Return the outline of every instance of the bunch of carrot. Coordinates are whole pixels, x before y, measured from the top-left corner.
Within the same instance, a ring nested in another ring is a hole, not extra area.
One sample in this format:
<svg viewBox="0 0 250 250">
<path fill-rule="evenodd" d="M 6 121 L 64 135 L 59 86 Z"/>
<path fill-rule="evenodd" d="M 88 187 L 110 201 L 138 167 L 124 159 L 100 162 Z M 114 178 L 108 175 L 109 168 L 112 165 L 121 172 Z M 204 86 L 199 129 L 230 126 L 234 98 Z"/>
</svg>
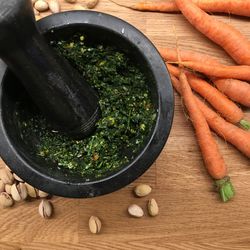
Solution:
<svg viewBox="0 0 250 250">
<path fill-rule="evenodd" d="M 172 82 L 176 90 L 179 92 L 183 99 L 196 133 L 197 140 L 200 147 L 204 162 L 208 172 L 215 181 L 223 201 L 229 201 L 234 195 L 234 189 L 227 174 L 226 165 L 214 139 L 211 133 L 210 128 L 225 140 L 233 145 L 246 156 L 250 159 L 250 132 L 245 130 L 250 130 L 250 123 L 244 118 L 244 114 L 240 107 L 233 102 L 233 100 L 250 108 L 250 84 L 246 81 L 250 81 L 250 41 L 237 30 L 227 24 L 217 21 L 214 17 L 209 15 L 199 8 L 195 3 L 190 0 L 175 0 L 175 4 L 182 13 L 194 27 L 210 39 L 222 47 L 238 64 L 231 66 L 223 65 L 217 60 L 209 56 L 200 54 L 195 52 L 166 49 L 161 49 L 160 52 L 165 61 L 175 63 L 178 67 L 167 64 L 168 69 L 171 74 Z M 215 110 L 212 109 L 199 99 L 192 91 L 192 89 L 209 103 Z M 195 75 L 195 72 L 203 73 L 204 78 L 209 79 L 214 83 L 216 87 L 210 84 L 206 80 Z"/>
<path fill-rule="evenodd" d="M 250 69 L 250 41 L 237 30 L 231 26 L 220 21 L 205 12 L 222 12 L 245 16 L 250 16 L 250 0 L 170 0 L 159 2 L 140 2 L 131 6 L 124 6 L 136 10 L 142 11 L 175 12 L 180 11 L 195 28 L 224 49 L 235 61 L 237 65 L 229 66 L 221 64 L 218 60 L 210 56 L 196 52 L 165 48 L 158 50 L 165 61 L 171 76 L 173 85 L 176 90 L 182 97 L 195 131 L 197 139 L 207 171 L 214 180 L 220 194 L 221 198 L 224 202 L 230 200 L 234 195 L 234 189 L 229 177 L 228 177 L 226 165 L 210 129 L 217 133 L 222 138 L 233 145 L 248 158 L 250 158 L 250 131 L 250 124 L 246 119 L 242 110 L 234 101 L 249 108 L 250 106 Z M 198 94 L 208 102 L 209 106 L 196 95 Z M 195 73 L 198 72 L 199 76 Z"/>
</svg>

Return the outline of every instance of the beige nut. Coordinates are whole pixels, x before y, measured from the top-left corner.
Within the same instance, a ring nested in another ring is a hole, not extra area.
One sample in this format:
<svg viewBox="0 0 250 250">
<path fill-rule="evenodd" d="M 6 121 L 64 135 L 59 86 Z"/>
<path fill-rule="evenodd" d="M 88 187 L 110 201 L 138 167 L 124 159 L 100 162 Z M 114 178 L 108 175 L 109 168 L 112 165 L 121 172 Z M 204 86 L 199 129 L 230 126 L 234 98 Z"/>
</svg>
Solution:
<svg viewBox="0 0 250 250">
<path fill-rule="evenodd" d="M 99 218 L 95 216 L 91 216 L 89 219 L 89 229 L 91 233 L 96 234 L 100 232 L 102 224 Z"/>
<path fill-rule="evenodd" d="M 39 213 L 41 217 L 46 219 L 52 216 L 53 211 L 53 207 L 51 202 L 47 200 L 42 200 L 39 206 Z"/>
<path fill-rule="evenodd" d="M 42 12 L 47 11 L 49 8 L 49 6 L 47 2 L 43 0 L 39 0 L 35 2 L 34 7 L 37 11 Z"/>
<path fill-rule="evenodd" d="M 41 198 L 45 198 L 49 196 L 49 194 L 43 191 L 39 190 L 38 191 L 38 196 Z"/>
<path fill-rule="evenodd" d="M 21 178 L 14 173 L 13 174 L 14 179 L 18 181 L 19 182 L 24 182 Z"/>
<path fill-rule="evenodd" d="M 99 0 L 87 0 L 86 5 L 86 7 L 89 9 L 91 9 L 96 8 L 94 7 L 98 4 Z"/>
<path fill-rule="evenodd" d="M 26 199 L 28 194 L 27 195 L 27 190 L 25 185 L 24 183 L 21 183 L 17 184 L 13 184 L 11 187 L 11 193 L 12 197 L 15 201 L 19 201 L 24 200 Z"/>
<path fill-rule="evenodd" d="M 159 213 L 159 208 L 157 203 L 155 199 L 150 199 L 148 202 L 147 208 L 148 206 L 148 211 L 149 215 L 153 217 L 158 215 Z"/>
<path fill-rule="evenodd" d="M 49 0 L 48 2 L 49 8 L 52 13 L 59 13 L 61 9 L 60 4 L 58 1 L 59 0 Z"/>
<path fill-rule="evenodd" d="M 143 217 L 144 213 L 142 208 L 139 206 L 135 204 L 133 204 L 128 207 L 128 212 L 131 216 L 136 217 L 138 218 Z"/>
<path fill-rule="evenodd" d="M 11 172 L 6 168 L 1 168 L 0 171 L 0 178 L 4 184 L 13 184 L 14 180 L 14 178 Z"/>
<path fill-rule="evenodd" d="M 1 192 L 3 193 L 0 193 L 0 206 L 3 208 L 11 207 L 14 203 L 14 202 L 10 195 L 5 192 Z"/>
<path fill-rule="evenodd" d="M 38 196 L 38 190 L 36 189 L 32 186 L 27 183 L 25 183 L 26 188 L 27 190 L 28 196 L 32 197 L 33 198 L 37 198 Z"/>
<path fill-rule="evenodd" d="M 5 186 L 5 192 L 9 194 L 11 194 L 11 186 L 13 185 L 7 184 Z"/>
<path fill-rule="evenodd" d="M 150 194 L 152 190 L 152 189 L 149 185 L 145 184 L 139 184 L 141 185 L 137 185 L 134 190 L 135 195 L 139 197 L 144 197 Z"/>
<path fill-rule="evenodd" d="M 0 193 L 5 191 L 5 185 L 1 179 L 0 182 Z"/>
<path fill-rule="evenodd" d="M 33 6 L 37 1 L 38 0 L 36 0 L 31 0 Z"/>
</svg>

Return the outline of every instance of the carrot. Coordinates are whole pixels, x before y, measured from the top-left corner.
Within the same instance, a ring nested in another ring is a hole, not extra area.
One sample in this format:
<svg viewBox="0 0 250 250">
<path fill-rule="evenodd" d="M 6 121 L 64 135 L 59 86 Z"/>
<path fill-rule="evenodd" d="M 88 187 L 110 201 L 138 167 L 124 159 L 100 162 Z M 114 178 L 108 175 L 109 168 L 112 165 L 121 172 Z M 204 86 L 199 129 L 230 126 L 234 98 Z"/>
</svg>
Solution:
<svg viewBox="0 0 250 250">
<path fill-rule="evenodd" d="M 239 15 L 244 16 L 250 16 L 250 2 L 246 0 L 192 0 L 192 3 L 193 2 L 197 5 L 203 10 L 207 12 L 212 12 L 223 13 Z M 179 10 L 177 6 L 174 1 L 146 2 L 139 2 L 133 5 L 127 6 L 123 5 L 121 6 L 125 7 L 140 11 L 163 12 L 179 12 Z M 118 4 L 117 2 L 114 3 Z"/>
<path fill-rule="evenodd" d="M 225 163 L 223 158 L 219 151 L 218 147 L 213 137 L 206 120 L 202 112 L 197 106 L 196 100 L 189 85 L 187 78 L 184 72 L 182 70 L 179 77 L 180 79 L 180 86 L 181 94 L 183 98 L 185 105 L 189 113 L 193 126 L 195 130 L 198 143 L 200 147 L 204 162 L 208 172 L 213 179 L 215 179 L 216 183 L 219 187 L 221 197 L 223 201 L 227 201 L 233 197 L 234 193 L 232 185 L 228 177 L 226 176 L 227 172 Z"/>
<path fill-rule="evenodd" d="M 250 66 L 246 65 L 236 65 L 230 66 L 221 64 L 219 65 L 212 65 L 208 63 L 203 63 L 192 61 L 187 61 L 183 62 L 176 62 L 186 67 L 204 74 L 210 76 L 212 76 L 220 78 L 231 78 L 250 81 Z"/>
<path fill-rule="evenodd" d="M 190 73 L 187 73 L 187 75 L 188 81 L 192 89 L 198 93 L 210 103 L 220 114 L 230 122 L 234 124 L 238 124 L 242 126 L 244 129 L 249 130 L 250 128 L 250 123 L 246 120 L 244 118 L 244 114 L 242 110 L 233 102 L 217 89 L 204 80 Z M 178 77 L 180 73 L 180 69 L 171 65 L 167 65 L 168 69 L 169 69 L 170 73 L 176 77 Z"/>
<path fill-rule="evenodd" d="M 220 91 L 226 95 L 231 99 L 247 107 L 250 107 L 250 84 L 246 82 L 233 79 L 212 79 L 213 82 Z"/>
<path fill-rule="evenodd" d="M 250 158 L 250 133 L 246 131 L 241 129 L 234 125 L 228 122 L 221 117 L 204 103 L 197 97 L 195 97 L 198 106 L 204 115 L 211 129 L 217 133 L 220 137 L 233 145 L 241 152 L 249 158 Z M 180 94 L 180 83 L 178 79 L 174 76 L 171 76 L 172 82 L 174 86 L 174 87 Z"/>
<path fill-rule="evenodd" d="M 182 13 L 193 26 L 211 40 L 222 47 L 238 64 L 246 65 L 250 65 L 250 41 L 244 36 L 238 30 L 231 26 L 225 23 L 219 21 L 202 10 L 190 0 L 175 0 L 176 4 Z"/>
<path fill-rule="evenodd" d="M 208 55 L 196 52 L 187 50 L 178 50 L 181 60 L 182 61 L 197 61 L 203 63 L 210 63 L 214 65 L 217 64 L 219 64 L 218 60 Z M 169 61 L 171 62 L 178 61 L 177 50 L 178 49 L 163 48 L 159 48 L 158 50 L 162 57 L 165 61 Z"/>
</svg>

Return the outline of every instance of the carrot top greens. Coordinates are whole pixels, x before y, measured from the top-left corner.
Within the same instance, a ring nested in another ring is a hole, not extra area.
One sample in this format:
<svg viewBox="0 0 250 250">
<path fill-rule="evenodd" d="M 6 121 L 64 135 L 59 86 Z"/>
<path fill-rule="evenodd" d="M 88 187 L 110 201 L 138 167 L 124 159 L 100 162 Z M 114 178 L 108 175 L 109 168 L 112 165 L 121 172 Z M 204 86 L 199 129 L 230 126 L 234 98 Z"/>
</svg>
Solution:
<svg viewBox="0 0 250 250">
<path fill-rule="evenodd" d="M 33 133 L 38 140 L 36 147 L 36 154 L 43 158 L 47 161 L 55 163 L 60 168 L 68 169 L 72 172 L 77 173 L 87 178 L 94 177 L 99 178 L 111 171 L 118 169 L 132 160 L 137 152 L 141 149 L 152 128 L 156 118 L 156 112 L 151 101 L 149 89 L 143 74 L 135 64 L 131 62 L 126 55 L 111 47 L 106 47 L 101 45 L 93 47 L 86 46 L 84 42 L 84 36 L 74 35 L 71 40 L 63 41 L 55 41 L 51 42 L 53 47 L 73 65 L 84 77 L 90 85 L 96 89 L 99 95 L 99 102 L 102 114 L 101 118 L 98 122 L 94 134 L 89 137 L 82 140 L 74 140 L 69 138 L 62 134 L 53 132 L 46 121 L 41 115 L 26 117 L 21 127 L 23 136 L 31 136 Z"/>
</svg>

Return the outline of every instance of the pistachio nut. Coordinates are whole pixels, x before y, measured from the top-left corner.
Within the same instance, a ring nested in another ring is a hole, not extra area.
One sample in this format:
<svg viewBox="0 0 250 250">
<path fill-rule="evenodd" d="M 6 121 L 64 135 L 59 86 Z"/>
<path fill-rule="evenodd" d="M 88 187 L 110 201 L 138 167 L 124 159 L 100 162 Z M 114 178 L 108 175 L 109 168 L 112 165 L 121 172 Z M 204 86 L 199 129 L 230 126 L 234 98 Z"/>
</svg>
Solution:
<svg viewBox="0 0 250 250">
<path fill-rule="evenodd" d="M 139 206 L 135 204 L 133 204 L 128 207 L 128 212 L 131 216 L 139 218 L 143 216 L 144 214 L 143 209 Z"/>
<path fill-rule="evenodd" d="M 14 202 L 10 195 L 5 192 L 1 192 L 3 193 L 0 193 L 0 206 L 3 208 L 11 207 L 14 203 Z"/>
<path fill-rule="evenodd" d="M 14 182 L 14 178 L 11 172 L 6 168 L 1 168 L 0 171 L 0 178 L 4 184 L 13 184 Z"/>
<path fill-rule="evenodd" d="M 0 193 L 5 191 L 5 185 L 1 179 L 0 182 Z"/>
<path fill-rule="evenodd" d="M 149 185 L 145 184 L 139 184 L 141 185 L 137 185 L 134 190 L 135 195 L 139 197 L 144 197 L 150 194 L 152 190 L 152 189 Z"/>
<path fill-rule="evenodd" d="M 36 189 L 32 186 L 27 183 L 25 183 L 26 188 L 27 190 L 28 196 L 32 197 L 33 198 L 37 198 L 38 196 L 38 190 Z"/>
<path fill-rule="evenodd" d="M 39 207 L 39 213 L 41 217 L 46 219 L 50 217 L 51 217 L 51 216 L 53 212 L 53 207 L 51 202 L 47 200 L 45 200 L 43 199 L 40 204 Z"/>
<path fill-rule="evenodd" d="M 99 218 L 95 216 L 91 216 L 89 219 L 89 228 L 91 233 L 96 234 L 100 232 L 102 224 Z"/>
<path fill-rule="evenodd" d="M 11 187 L 11 193 L 12 197 L 15 201 L 19 201 L 24 200 L 26 199 L 28 194 L 27 191 L 26 187 L 24 183 L 20 183 L 18 184 L 13 184 Z"/>
<path fill-rule="evenodd" d="M 5 192 L 9 194 L 11 194 L 11 186 L 13 185 L 7 184 L 5 186 Z"/>
<path fill-rule="evenodd" d="M 88 9 L 92 9 L 98 4 L 99 0 L 87 0 L 86 3 L 86 5 Z"/>
<path fill-rule="evenodd" d="M 47 2 L 43 0 L 39 0 L 35 2 L 34 7 L 37 11 L 42 12 L 47 11 L 49 8 L 49 6 Z"/>
<path fill-rule="evenodd" d="M 159 208 L 157 203 L 155 199 L 150 199 L 148 202 L 147 208 L 148 206 L 148 211 L 149 215 L 153 217 L 158 215 L 159 213 Z"/>
<path fill-rule="evenodd" d="M 38 191 L 38 196 L 41 198 L 45 198 L 49 196 L 49 194 L 43 191 L 39 190 Z"/>
</svg>

